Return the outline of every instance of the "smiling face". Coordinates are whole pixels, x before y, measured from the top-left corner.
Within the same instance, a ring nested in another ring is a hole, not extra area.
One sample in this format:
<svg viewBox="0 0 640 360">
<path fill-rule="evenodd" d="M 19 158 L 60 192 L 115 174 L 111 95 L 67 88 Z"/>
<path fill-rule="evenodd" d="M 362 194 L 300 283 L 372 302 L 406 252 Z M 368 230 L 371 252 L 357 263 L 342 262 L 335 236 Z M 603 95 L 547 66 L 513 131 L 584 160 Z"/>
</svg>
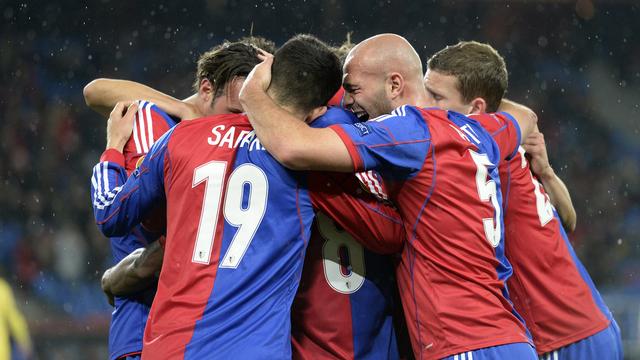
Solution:
<svg viewBox="0 0 640 360">
<path fill-rule="evenodd" d="M 457 76 L 447 75 L 434 70 L 428 69 L 425 75 L 424 80 L 425 87 L 427 91 L 428 106 L 437 107 L 444 109 L 451 110 L 464 114 L 469 114 L 473 108 L 472 104 L 465 101 L 459 88 Z"/>
<path fill-rule="evenodd" d="M 345 107 L 355 113 L 358 118 L 365 120 L 389 113 L 394 109 L 393 105 L 387 94 L 385 87 L 387 80 L 384 74 L 365 71 L 356 59 L 352 58 L 348 58 L 344 66 L 343 85 L 345 90 L 344 103 Z"/>
</svg>

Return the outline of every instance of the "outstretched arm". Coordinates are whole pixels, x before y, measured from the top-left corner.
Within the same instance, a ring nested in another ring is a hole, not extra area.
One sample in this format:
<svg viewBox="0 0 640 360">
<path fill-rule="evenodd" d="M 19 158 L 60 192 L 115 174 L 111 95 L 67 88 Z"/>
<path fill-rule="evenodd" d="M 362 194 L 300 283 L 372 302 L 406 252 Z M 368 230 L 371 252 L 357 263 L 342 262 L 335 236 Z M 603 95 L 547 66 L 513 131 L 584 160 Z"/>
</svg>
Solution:
<svg viewBox="0 0 640 360">
<path fill-rule="evenodd" d="M 273 60 L 272 55 L 262 55 L 263 62 L 255 67 L 246 80 L 240 93 L 240 100 L 258 137 L 267 150 L 281 163 L 288 168 L 296 170 L 326 170 L 346 172 L 354 172 L 354 167 L 346 147 L 337 134 L 332 130 L 327 128 L 317 129 L 311 128 L 303 121 L 290 112 L 277 105 L 269 96 L 266 91 L 271 79 L 271 67 Z"/>
<path fill-rule="evenodd" d="M 535 112 L 529 108 L 525 106 L 512 101 L 507 99 L 502 99 L 498 110 L 501 112 L 505 112 L 509 114 L 517 121 L 520 128 L 522 141 L 527 138 L 529 134 L 533 132 L 537 127 L 537 116 Z"/>
<path fill-rule="evenodd" d="M 140 99 L 148 100 L 154 103 L 168 113 L 181 119 L 189 119 L 199 117 L 194 106 L 145 85 L 133 81 L 114 79 L 101 78 L 93 80 L 83 88 L 83 94 L 87 105 L 95 111 L 106 116 L 118 102 L 128 102 Z"/>
<path fill-rule="evenodd" d="M 113 305 L 113 296 L 127 296 L 146 289 L 153 284 L 153 279 L 161 269 L 164 251 L 159 241 L 155 241 L 146 247 L 137 249 L 119 262 L 119 263 L 105 271 L 102 277 L 101 282 L 102 288 L 109 299 L 109 302 Z"/>
<path fill-rule="evenodd" d="M 570 194 L 566 186 L 563 182 L 555 173 L 549 162 L 543 134 L 536 131 L 528 136 L 524 141 L 523 147 L 530 156 L 530 165 L 533 172 L 540 180 L 551 201 L 558 213 L 565 229 L 569 232 L 573 232 L 576 226 L 577 218 L 576 213 L 571 200 Z"/>
</svg>

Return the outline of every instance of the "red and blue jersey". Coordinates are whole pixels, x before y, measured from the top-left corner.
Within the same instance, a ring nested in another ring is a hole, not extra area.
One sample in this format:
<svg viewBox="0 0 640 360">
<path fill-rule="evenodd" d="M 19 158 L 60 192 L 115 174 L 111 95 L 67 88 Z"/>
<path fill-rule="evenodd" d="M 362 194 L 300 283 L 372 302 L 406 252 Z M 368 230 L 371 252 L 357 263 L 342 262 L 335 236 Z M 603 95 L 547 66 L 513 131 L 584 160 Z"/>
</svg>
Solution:
<svg viewBox="0 0 640 360">
<path fill-rule="evenodd" d="M 223 358 L 291 358 L 290 309 L 298 284 L 314 214 L 314 204 L 309 193 L 310 175 L 289 171 L 276 162 L 261 146 L 244 115 L 222 115 L 184 122 L 173 128 L 154 145 L 140 166 L 126 182 L 122 155 L 114 150 L 106 150 L 96 168 L 107 170 L 99 188 L 94 185 L 94 213 L 101 230 L 107 234 L 118 235 L 126 231 L 158 203 L 167 203 L 167 230 L 164 259 L 156 296 L 145 329 L 143 358 L 201 358 L 213 356 Z M 347 220 L 337 218 L 337 223 L 348 229 Z M 323 210 L 331 212 L 332 207 L 328 204 Z"/>
<path fill-rule="evenodd" d="M 515 272 L 508 282 L 511 297 L 516 309 L 524 318 L 533 338 L 538 353 L 543 354 L 584 339 L 601 331 L 609 326 L 612 316 L 594 285 L 588 273 L 574 252 L 560 221 L 542 185 L 531 171 L 521 147 L 511 160 L 501 163 L 499 167 L 500 176 L 503 182 L 504 214 L 506 245 L 505 250 Z M 485 115 L 477 118 L 489 132 L 497 131 L 503 126 Z"/>
<path fill-rule="evenodd" d="M 127 354 L 140 353 L 142 349 L 144 329 L 155 290 L 149 290 L 127 297 L 115 297 L 115 309 L 112 313 L 109 336 L 109 353 L 112 360 Z M 147 153 L 155 141 L 177 123 L 153 103 L 145 101 L 138 101 L 138 111 L 135 116 L 133 128 L 133 135 L 124 147 L 125 168 L 128 174 L 134 170 L 139 159 Z M 158 238 L 157 228 L 152 229 L 137 224 L 131 231 L 123 236 L 110 238 L 113 260 L 117 263 L 136 249 L 144 246 Z M 95 175 L 102 176 L 104 172 Z"/>
<path fill-rule="evenodd" d="M 497 164 L 517 150 L 520 138 L 518 125 L 511 122 L 496 142 L 476 121 L 457 113 L 434 109 L 421 109 L 410 106 L 402 106 L 390 114 L 360 124 L 331 126 L 345 143 L 353 162 L 355 171 L 377 170 L 389 185 L 390 197 L 397 205 L 404 222 L 406 241 L 397 271 L 397 278 L 414 352 L 417 358 L 436 359 L 477 349 L 513 343 L 530 341 L 523 323 L 513 308 L 508 296 L 506 281 L 511 274 L 511 267 L 504 254 L 502 203 Z"/>
<path fill-rule="evenodd" d="M 314 207 L 319 210 L 313 225 L 306 256 L 300 285 L 292 306 L 292 350 L 294 359 L 399 359 L 393 322 L 393 309 L 402 305 L 393 302 L 396 285 L 391 256 L 381 254 L 399 252 L 402 248 L 404 237 L 401 218 L 393 208 L 377 199 L 384 200 L 386 196 L 382 183 L 376 174 L 370 172 L 357 175 L 338 173 L 309 173 L 309 187 Z M 312 127 L 324 127 L 338 123 L 353 123 L 359 121 L 352 113 L 334 108 L 312 123 Z"/>
</svg>

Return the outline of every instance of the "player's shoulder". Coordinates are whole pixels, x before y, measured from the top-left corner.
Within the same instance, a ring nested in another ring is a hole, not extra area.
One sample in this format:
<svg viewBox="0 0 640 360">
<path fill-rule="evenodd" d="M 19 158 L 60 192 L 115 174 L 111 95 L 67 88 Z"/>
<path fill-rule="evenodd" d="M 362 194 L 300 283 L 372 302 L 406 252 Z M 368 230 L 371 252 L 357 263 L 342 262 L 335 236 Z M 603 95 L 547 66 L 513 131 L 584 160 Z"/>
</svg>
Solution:
<svg viewBox="0 0 640 360">
<path fill-rule="evenodd" d="M 205 127 L 219 127 L 224 128 L 232 126 L 246 128 L 252 128 L 248 118 L 245 114 L 219 114 L 199 118 L 182 121 L 177 127 L 180 132 L 187 131 L 193 131 Z"/>
<path fill-rule="evenodd" d="M 138 106 L 138 118 L 141 120 L 145 120 L 149 122 L 156 122 L 161 121 L 166 123 L 170 128 L 179 122 L 180 122 L 180 119 L 170 116 L 166 111 L 162 109 L 156 104 L 151 101 L 147 100 L 137 100 Z"/>
<path fill-rule="evenodd" d="M 357 117 L 350 111 L 344 109 L 340 107 L 332 106 L 328 108 L 326 113 L 316 119 L 311 123 L 311 127 L 318 128 L 322 128 L 338 124 L 353 124 L 359 121 Z"/>
</svg>

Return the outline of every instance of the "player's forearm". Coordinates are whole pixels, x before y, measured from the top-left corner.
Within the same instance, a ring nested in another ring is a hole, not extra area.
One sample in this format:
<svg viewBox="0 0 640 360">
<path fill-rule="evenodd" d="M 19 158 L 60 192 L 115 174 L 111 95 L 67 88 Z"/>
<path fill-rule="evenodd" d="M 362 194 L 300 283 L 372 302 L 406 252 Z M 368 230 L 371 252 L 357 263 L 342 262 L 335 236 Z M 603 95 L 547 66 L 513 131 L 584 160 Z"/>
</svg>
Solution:
<svg viewBox="0 0 640 360">
<path fill-rule="evenodd" d="M 544 170 L 542 174 L 537 174 L 541 181 L 544 187 L 546 192 L 549 196 L 551 202 L 556 209 L 562 222 L 563 226 L 568 232 L 573 232 L 576 226 L 577 217 L 568 189 L 561 179 L 557 176 L 552 168 L 549 167 Z"/>
<path fill-rule="evenodd" d="M 103 290 L 117 296 L 128 296 L 148 288 L 153 284 L 153 280 L 156 272 L 160 270 L 162 262 L 162 251 L 160 246 L 155 246 L 152 248 L 141 248 L 137 249 L 126 257 L 113 267 L 107 270 L 104 274 L 102 280 L 102 284 Z"/>
<path fill-rule="evenodd" d="M 83 91 L 84 98 L 87 105 L 97 112 L 104 115 L 108 115 L 110 110 L 119 102 L 124 102 L 138 100 L 148 100 L 154 103 L 169 114 L 183 118 L 193 118 L 188 106 L 179 100 L 145 85 L 136 82 L 125 80 L 101 78 L 92 81 L 86 85 Z"/>
<path fill-rule="evenodd" d="M 523 105 L 504 98 L 501 102 L 499 107 L 499 111 L 508 113 L 514 117 L 518 123 L 521 133 L 521 142 L 523 142 L 529 134 L 537 128 L 537 123 L 538 119 L 536 113 L 529 108 Z"/>
</svg>

